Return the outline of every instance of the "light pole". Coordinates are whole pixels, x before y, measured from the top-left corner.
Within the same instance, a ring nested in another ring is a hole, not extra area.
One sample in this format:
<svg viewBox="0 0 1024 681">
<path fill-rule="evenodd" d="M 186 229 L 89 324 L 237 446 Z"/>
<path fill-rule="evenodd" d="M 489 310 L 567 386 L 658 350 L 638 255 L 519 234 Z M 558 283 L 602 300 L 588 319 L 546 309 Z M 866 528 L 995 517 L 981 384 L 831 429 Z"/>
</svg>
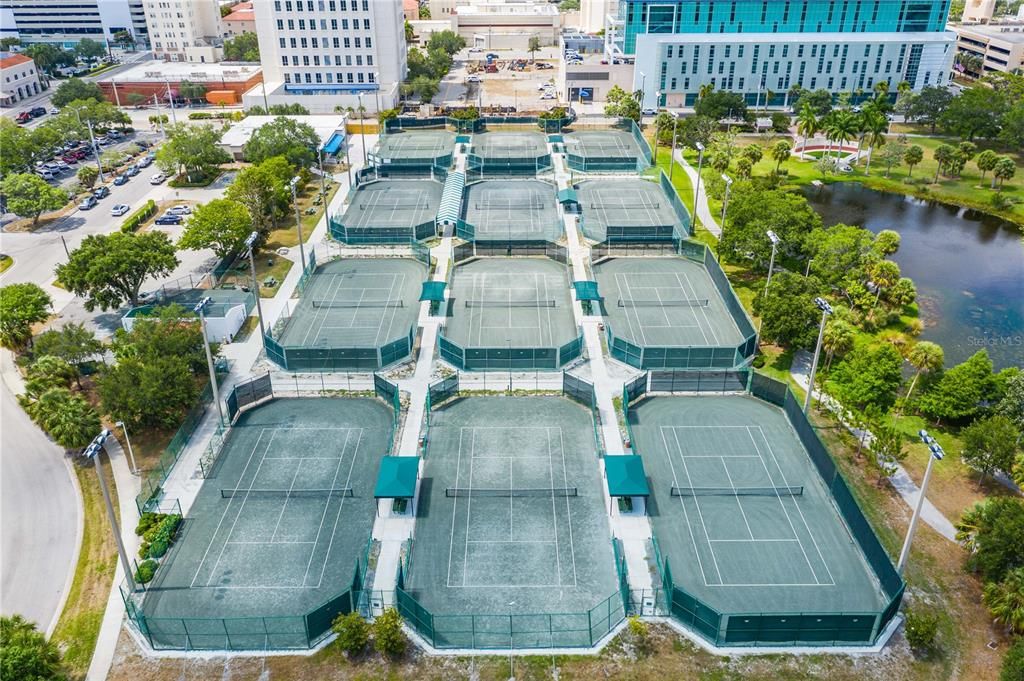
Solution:
<svg viewBox="0 0 1024 681">
<path fill-rule="evenodd" d="M 359 105 L 360 119 L 360 129 L 362 149 L 363 154 L 364 168 L 367 164 L 367 153 L 365 139 L 365 126 L 363 116 L 364 112 L 363 101 L 363 97 L 364 93 L 361 91 L 357 93 Z"/>
<path fill-rule="evenodd" d="M 253 288 L 261 333 L 261 339 L 265 350 L 266 346 L 265 326 L 260 301 L 260 290 L 256 275 L 253 250 L 255 244 L 259 237 L 258 231 L 253 231 L 245 241 L 245 245 L 247 248 L 252 280 Z"/>
<path fill-rule="evenodd" d="M 96 161 L 98 172 L 98 178 L 101 183 L 105 182 L 101 163 L 99 150 L 94 137 L 91 120 L 90 122 L 87 118 L 84 122 L 87 128 L 89 134 L 90 142 Z M 74 111 L 78 120 L 80 125 L 83 123 L 79 109 L 75 108 Z"/>
<path fill-rule="evenodd" d="M 516 603 L 513 601 L 508 603 L 509 609 L 510 640 L 509 654 L 510 672 L 510 681 L 514 681 L 515 677 L 514 672 L 514 662 L 513 651 L 514 647 L 513 632 L 513 607 Z"/>
<path fill-rule="evenodd" d="M 213 400 L 217 407 L 220 425 L 223 426 L 225 422 L 223 411 L 219 397 L 219 392 L 215 369 L 208 336 L 204 312 L 206 308 L 212 301 L 211 296 L 205 296 L 195 305 L 194 310 L 199 316 L 201 329 L 211 384 Z"/>
<path fill-rule="evenodd" d="M 345 151 L 346 167 L 348 182 L 348 186 L 351 187 L 352 185 L 352 174 L 350 156 L 350 143 L 347 135 L 346 137 L 345 144 Z"/>
<path fill-rule="evenodd" d="M 85 457 L 93 461 L 97 475 L 101 492 L 105 502 L 109 520 L 129 587 L 133 593 L 137 588 L 121 535 L 120 528 L 117 521 L 99 455 L 103 449 L 104 443 L 112 432 L 104 428 L 84 452 Z"/>
<path fill-rule="evenodd" d="M 171 92 L 169 81 L 165 79 L 166 89 L 169 102 L 169 106 L 171 111 L 171 118 L 172 124 L 176 124 L 176 120 L 175 105 Z"/>
<path fill-rule="evenodd" d="M 813 258 L 809 258 L 807 264 L 805 272 L 805 278 L 809 276 L 809 272 L 811 264 L 814 258 L 812 257 Z"/>
<path fill-rule="evenodd" d="M 814 381 L 821 349 L 824 329 L 827 317 L 834 312 L 831 305 L 821 297 L 816 297 L 814 301 L 816 305 L 822 312 L 822 316 L 816 346 L 813 356 L 808 388 L 803 410 L 806 415 L 811 404 L 814 387 Z"/>
<path fill-rule="evenodd" d="M 769 229 L 765 232 L 771 242 L 772 246 L 768 276 L 765 288 L 764 295 L 767 296 L 768 291 L 773 271 L 775 257 L 776 255 L 777 244 L 781 241 L 774 231 Z"/>
<path fill-rule="evenodd" d="M 705 148 L 703 144 L 699 141 L 695 143 L 695 145 L 698 151 L 698 161 L 697 178 L 694 190 L 694 218 L 695 226 L 699 219 L 698 201 L 701 179 L 702 175 L 701 175 L 703 156 Z"/>
<path fill-rule="evenodd" d="M 645 90 L 646 74 L 641 71 L 638 72 L 641 77 L 641 89 L 640 87 L 641 95 L 641 99 L 640 104 L 642 109 L 643 103 L 643 99 Z"/>
<path fill-rule="evenodd" d="M 721 218 L 721 227 L 723 231 L 725 228 L 726 213 L 730 194 L 731 185 L 734 181 L 723 173 L 721 176 L 726 185 L 725 195 L 723 202 Z"/>
<path fill-rule="evenodd" d="M 291 179 L 289 185 L 291 190 L 296 220 L 296 224 L 298 236 L 298 242 L 300 250 L 300 268 L 304 270 L 306 263 L 302 231 L 300 210 L 297 201 L 297 185 L 300 181 L 300 177 L 297 175 Z"/>
<path fill-rule="evenodd" d="M 269 116 L 269 107 L 266 90 L 265 86 L 265 82 L 261 79 L 261 83 L 262 94 L 264 102 L 264 109 Z"/>
<path fill-rule="evenodd" d="M 133 450 L 125 423 L 122 421 L 117 421 L 115 425 L 122 429 L 128 449 L 131 465 L 131 471 L 133 475 L 139 475 L 140 472 L 137 467 L 135 462 Z"/>
<path fill-rule="evenodd" d="M 670 151 L 670 181 L 672 180 L 675 162 L 674 159 L 674 152 L 677 142 L 677 134 L 679 115 L 677 112 L 674 117 L 672 144 Z"/>
<path fill-rule="evenodd" d="M 326 193 L 325 178 L 323 163 L 323 148 L 322 146 L 318 148 L 318 163 L 320 172 L 321 184 L 321 196 L 325 197 Z M 324 207 L 326 212 L 326 204 Z"/>
<path fill-rule="evenodd" d="M 909 553 L 925 498 L 932 470 L 933 464 L 944 457 L 944 449 L 923 429 L 919 431 L 920 440 L 929 447 L 930 455 L 917 502 L 899 558 L 897 566 L 897 572 L 902 575 Z"/>
</svg>

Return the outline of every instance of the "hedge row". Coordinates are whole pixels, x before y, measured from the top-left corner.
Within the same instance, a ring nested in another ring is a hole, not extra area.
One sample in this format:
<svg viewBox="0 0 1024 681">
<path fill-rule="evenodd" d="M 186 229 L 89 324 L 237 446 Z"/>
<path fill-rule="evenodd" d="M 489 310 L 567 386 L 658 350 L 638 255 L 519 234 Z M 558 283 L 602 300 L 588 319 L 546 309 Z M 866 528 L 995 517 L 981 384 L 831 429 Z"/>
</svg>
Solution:
<svg viewBox="0 0 1024 681">
<path fill-rule="evenodd" d="M 189 114 L 189 120 L 207 120 L 211 119 L 224 120 L 241 120 L 246 115 L 242 112 L 219 112 L 215 113 L 207 112 L 193 112 Z"/>
<path fill-rule="evenodd" d="M 135 533 L 143 538 L 139 552 L 141 558 L 159 559 L 165 555 L 168 549 L 174 542 L 181 520 L 181 516 L 176 514 L 146 513 L 142 515 Z"/>
<path fill-rule="evenodd" d="M 125 220 L 121 227 L 121 231 L 127 233 L 134 232 L 147 220 L 157 212 L 157 204 L 151 198 L 144 206 L 133 213 Z"/>
</svg>

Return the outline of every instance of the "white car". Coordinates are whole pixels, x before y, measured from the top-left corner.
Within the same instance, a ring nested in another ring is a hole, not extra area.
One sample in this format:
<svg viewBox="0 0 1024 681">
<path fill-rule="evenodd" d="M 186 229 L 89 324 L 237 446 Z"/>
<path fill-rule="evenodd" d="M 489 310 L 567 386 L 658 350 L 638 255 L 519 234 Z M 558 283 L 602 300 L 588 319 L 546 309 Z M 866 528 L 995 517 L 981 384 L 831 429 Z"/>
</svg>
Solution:
<svg viewBox="0 0 1024 681">
<path fill-rule="evenodd" d="M 552 100 L 556 98 L 556 96 L 554 93 L 546 91 L 540 97 L 541 100 Z"/>
<path fill-rule="evenodd" d="M 481 82 L 481 78 L 479 76 L 475 75 L 471 75 L 466 78 L 467 82 L 473 83 L 477 83 Z"/>
<path fill-rule="evenodd" d="M 470 47 L 468 51 L 470 53 L 478 53 L 483 51 L 483 48 L 473 46 L 475 47 Z"/>
<path fill-rule="evenodd" d="M 166 175 L 162 173 L 157 173 L 152 175 L 150 179 L 150 184 L 154 185 L 158 185 L 162 183 L 166 180 Z"/>
<path fill-rule="evenodd" d="M 130 208 L 127 204 L 115 204 L 111 210 L 111 215 L 117 217 L 121 216 L 129 212 Z"/>
<path fill-rule="evenodd" d="M 192 210 L 191 206 L 185 205 L 176 205 L 167 210 L 167 214 L 176 215 L 187 215 L 191 214 Z"/>
</svg>

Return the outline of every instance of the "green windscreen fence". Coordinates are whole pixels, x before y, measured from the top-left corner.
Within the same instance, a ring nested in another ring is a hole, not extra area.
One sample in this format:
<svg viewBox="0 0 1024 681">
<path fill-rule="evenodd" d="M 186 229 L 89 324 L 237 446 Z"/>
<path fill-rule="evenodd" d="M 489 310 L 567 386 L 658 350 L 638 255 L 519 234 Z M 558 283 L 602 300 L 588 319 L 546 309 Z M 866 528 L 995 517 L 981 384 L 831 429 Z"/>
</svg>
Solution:
<svg viewBox="0 0 1024 681">
<path fill-rule="evenodd" d="M 811 645 L 815 646 L 872 645 L 886 628 L 898 611 L 905 588 L 903 581 L 860 508 L 855 497 L 791 391 L 786 384 L 755 373 L 749 382 L 751 394 L 781 407 L 831 494 L 836 508 L 875 575 L 888 601 L 886 608 L 879 612 L 825 612 L 757 613 L 741 612 L 721 613 L 674 584 L 668 561 L 659 561 L 664 587 L 670 595 L 671 615 L 715 645 L 745 646 Z"/>
<path fill-rule="evenodd" d="M 523 370 L 546 369 L 557 369 L 568 364 L 581 356 L 584 344 L 582 330 L 577 328 L 577 337 L 558 347 L 530 347 L 526 348 L 506 347 L 463 347 L 439 333 L 438 338 L 439 351 L 442 358 L 460 370 L 500 370 L 519 369 Z"/>
</svg>

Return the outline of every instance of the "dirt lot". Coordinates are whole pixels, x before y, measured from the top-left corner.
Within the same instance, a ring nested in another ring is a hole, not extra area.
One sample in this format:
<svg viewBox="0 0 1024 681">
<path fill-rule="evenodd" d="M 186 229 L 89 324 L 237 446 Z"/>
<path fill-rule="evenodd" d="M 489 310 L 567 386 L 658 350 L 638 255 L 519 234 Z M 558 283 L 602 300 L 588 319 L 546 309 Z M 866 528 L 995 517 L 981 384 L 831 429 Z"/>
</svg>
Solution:
<svg viewBox="0 0 1024 681">
<path fill-rule="evenodd" d="M 485 73 L 477 64 L 483 65 L 482 61 L 473 60 L 468 62 L 457 62 L 442 82 L 440 91 L 433 101 L 438 104 L 464 105 L 468 103 L 477 103 L 482 99 L 484 105 L 515 106 L 519 112 L 547 110 L 557 103 L 557 99 L 541 100 L 539 85 L 543 83 L 555 83 L 557 68 L 557 61 L 549 61 L 555 68 L 539 70 L 527 60 L 526 71 L 513 71 L 508 68 L 508 61 L 499 60 L 500 67 L 498 73 Z M 481 79 L 480 83 L 466 82 L 471 73 Z"/>
</svg>

